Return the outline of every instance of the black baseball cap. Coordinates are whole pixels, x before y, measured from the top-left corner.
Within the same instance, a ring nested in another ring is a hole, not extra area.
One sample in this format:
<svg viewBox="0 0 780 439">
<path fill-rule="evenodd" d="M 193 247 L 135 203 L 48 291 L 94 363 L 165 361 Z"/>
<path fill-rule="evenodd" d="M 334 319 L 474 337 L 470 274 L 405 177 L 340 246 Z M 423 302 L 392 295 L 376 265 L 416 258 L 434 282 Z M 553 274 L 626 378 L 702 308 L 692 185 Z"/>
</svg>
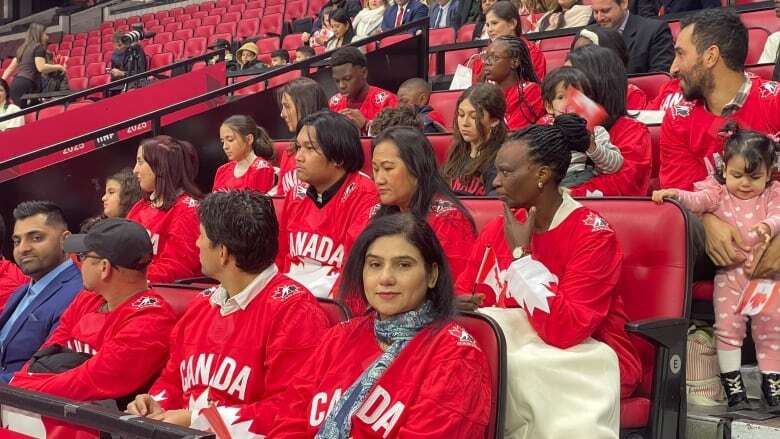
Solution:
<svg viewBox="0 0 780 439">
<path fill-rule="evenodd" d="M 108 260 L 115 266 L 138 270 L 145 268 L 152 259 L 153 249 L 150 238 L 146 230 L 140 225 L 132 221 L 121 218 L 108 218 L 98 222 L 85 234 L 74 234 L 65 239 L 64 250 L 69 253 L 83 253 L 91 251 Z"/>
</svg>

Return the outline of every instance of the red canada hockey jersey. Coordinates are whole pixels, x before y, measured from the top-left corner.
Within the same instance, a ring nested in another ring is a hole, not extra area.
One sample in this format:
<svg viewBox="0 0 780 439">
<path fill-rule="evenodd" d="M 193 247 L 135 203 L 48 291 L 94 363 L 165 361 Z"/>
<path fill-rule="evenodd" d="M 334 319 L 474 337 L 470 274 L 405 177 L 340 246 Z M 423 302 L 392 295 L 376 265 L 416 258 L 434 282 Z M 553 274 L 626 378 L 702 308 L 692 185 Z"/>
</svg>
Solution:
<svg viewBox="0 0 780 439">
<path fill-rule="evenodd" d="M 776 136 L 780 133 L 780 83 L 753 78 L 749 94 L 742 107 L 727 117 L 717 116 L 707 110 L 702 101 L 683 102 L 667 110 L 661 127 L 660 142 L 660 166 L 659 179 L 662 188 L 675 188 L 692 191 L 693 183 L 704 179 L 722 165 L 722 154 L 725 138 L 717 134 L 727 121 L 735 121 L 744 129 L 749 129 Z"/>
<path fill-rule="evenodd" d="M 272 427 L 274 418 L 283 406 L 279 406 L 283 391 L 290 385 L 294 375 L 311 355 L 328 326 L 327 318 L 315 299 L 305 287 L 283 275 L 277 273 L 270 278 L 260 292 L 243 310 L 239 309 L 225 316 L 221 316 L 221 308 L 210 303 L 210 295 L 216 288 L 205 290 L 203 296 L 195 300 L 173 329 L 170 340 L 171 352 L 166 366 L 150 391 L 165 410 L 182 409 L 197 411 L 213 403 L 218 406 L 240 406 L 240 420 L 254 419 L 253 431 L 265 435 Z M 228 424 L 233 431 L 242 427 Z"/>
<path fill-rule="evenodd" d="M 410 342 L 380 378 L 352 419 L 351 437 L 355 439 L 372 438 L 430 438 L 469 439 L 484 437 L 489 418 L 492 395 L 491 372 L 484 353 L 471 335 L 459 325 L 451 322 L 438 330 L 431 328 L 424 329 Z M 374 335 L 374 316 L 364 316 L 336 326 L 326 333 L 320 345 L 297 377 L 291 381 L 285 402 L 288 409 L 281 413 L 269 438 L 312 438 L 343 393 L 354 383 L 365 369 L 382 353 Z"/>
<path fill-rule="evenodd" d="M 523 37 L 520 37 L 521 41 L 525 42 L 528 48 L 533 68 L 539 82 L 540 84 L 542 82 L 546 74 L 546 60 L 542 51 L 536 43 L 529 41 Z M 480 57 L 477 56 L 472 64 L 472 84 L 478 83 L 483 70 L 483 63 Z"/>
<path fill-rule="evenodd" d="M 8 260 L 0 258 L 0 312 L 1 312 L 12 293 L 18 288 L 29 281 L 29 278 L 23 274 L 17 265 Z"/>
<path fill-rule="evenodd" d="M 602 195 L 607 196 L 645 196 L 648 192 L 651 169 L 651 138 L 648 128 L 643 124 L 628 117 L 620 117 L 609 130 L 611 142 L 620 149 L 624 159 L 622 167 L 617 173 L 600 175 L 581 185 L 574 187 L 571 192 L 572 196 Z"/>
<path fill-rule="evenodd" d="M 186 195 L 180 195 L 173 206 L 167 211 L 154 207 L 148 200 L 139 200 L 128 213 L 127 218 L 140 224 L 146 228 L 151 238 L 154 251 L 154 257 L 147 270 L 147 276 L 150 282 L 173 282 L 177 279 L 199 276 L 200 272 L 199 252 L 194 244 L 199 236 L 199 223 L 197 212 L 198 201 Z"/>
<path fill-rule="evenodd" d="M 274 170 L 272 165 L 262 158 L 257 157 L 250 165 L 245 174 L 240 177 L 235 177 L 234 173 L 237 163 L 236 161 L 231 161 L 219 167 L 215 175 L 212 191 L 236 189 L 252 189 L 265 194 L 274 186 Z"/>
<path fill-rule="evenodd" d="M 295 155 L 287 151 L 284 151 L 279 160 L 279 178 L 277 186 L 276 196 L 285 196 L 292 188 L 301 183 L 298 179 L 296 170 Z"/>
<path fill-rule="evenodd" d="M 564 349 L 578 344 L 590 337 L 608 344 L 618 355 L 621 377 L 621 396 L 628 397 L 637 386 L 641 377 L 641 364 L 636 351 L 624 328 L 627 318 L 621 298 L 614 288 L 620 276 L 623 256 L 615 233 L 604 219 L 590 209 L 580 206 L 574 210 L 557 226 L 542 234 L 534 234 L 531 243 L 531 257 L 542 264 L 558 278 L 558 283 L 550 286 L 553 296 L 548 298 L 549 314 L 537 308 L 533 313 L 528 313 L 530 323 L 546 343 Z M 501 272 L 505 272 L 513 260 L 504 236 L 504 217 L 500 216 L 486 225 L 477 239 L 465 270 L 457 279 L 455 290 L 457 294 L 471 294 L 475 289 L 476 280 L 486 247 L 490 246 L 495 252 Z M 495 305 L 495 294 L 478 284 L 476 292 L 485 294 L 485 306 Z M 519 210 L 515 216 L 521 221 L 525 221 L 525 210 Z M 519 306 L 510 296 L 506 302 L 509 307 Z"/>
<path fill-rule="evenodd" d="M 637 86 L 633 84 L 629 83 L 628 85 L 626 99 L 626 108 L 629 110 L 644 110 L 647 105 L 647 95 L 642 89 Z"/>
<path fill-rule="evenodd" d="M 307 194 L 308 185 L 302 184 L 295 187 L 287 194 L 279 222 L 279 254 L 276 260 L 280 270 L 304 285 L 315 295 L 321 297 L 330 296 L 343 264 L 346 263 L 348 253 L 357 236 L 362 232 L 369 220 L 372 207 L 379 202 L 376 187 L 370 178 L 359 172 L 348 174 L 335 196 L 320 208 Z"/>
<path fill-rule="evenodd" d="M 506 102 L 506 108 L 505 121 L 510 131 L 514 131 L 518 130 L 536 122 L 541 116 L 545 114 L 541 93 L 541 89 L 537 83 L 529 82 L 523 82 L 514 86 L 508 87 L 503 91 Z"/>
<path fill-rule="evenodd" d="M 359 110 L 367 120 L 366 125 L 361 129 L 361 133 L 365 134 L 367 129 L 368 123 L 374 119 L 384 108 L 391 108 L 397 106 L 397 96 L 390 92 L 374 86 L 369 86 L 365 99 L 361 102 L 350 102 L 348 96 L 338 93 L 329 99 L 329 109 L 335 113 L 347 108 L 355 108 Z"/>
<path fill-rule="evenodd" d="M 110 312 L 99 311 L 106 302 L 101 296 L 91 291 L 83 290 L 61 316 L 59 325 L 42 347 L 56 344 L 94 356 L 74 369 L 57 374 L 28 372 L 29 363 L 13 376 L 11 385 L 71 399 L 86 401 L 120 398 L 141 390 L 162 369 L 168 356 L 168 336 L 176 321 L 176 316 L 168 304 L 152 289 L 134 295 Z"/>
<path fill-rule="evenodd" d="M 656 97 L 648 103 L 646 110 L 658 110 L 665 111 L 673 106 L 677 105 L 683 101 L 684 99 L 680 86 L 680 79 L 671 79 L 663 86 Z"/>
</svg>

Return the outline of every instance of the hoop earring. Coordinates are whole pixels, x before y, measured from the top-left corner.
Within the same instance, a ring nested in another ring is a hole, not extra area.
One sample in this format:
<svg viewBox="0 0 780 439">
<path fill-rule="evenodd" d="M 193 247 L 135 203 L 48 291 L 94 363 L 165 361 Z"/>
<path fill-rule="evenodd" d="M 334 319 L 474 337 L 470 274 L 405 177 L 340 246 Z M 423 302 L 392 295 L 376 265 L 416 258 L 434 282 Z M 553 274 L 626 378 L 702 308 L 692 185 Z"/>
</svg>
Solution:
<svg viewBox="0 0 780 439">
<path fill-rule="evenodd" d="M 541 180 L 539 180 L 537 184 L 538 189 L 543 189 L 543 185 L 544 186 Z"/>
</svg>

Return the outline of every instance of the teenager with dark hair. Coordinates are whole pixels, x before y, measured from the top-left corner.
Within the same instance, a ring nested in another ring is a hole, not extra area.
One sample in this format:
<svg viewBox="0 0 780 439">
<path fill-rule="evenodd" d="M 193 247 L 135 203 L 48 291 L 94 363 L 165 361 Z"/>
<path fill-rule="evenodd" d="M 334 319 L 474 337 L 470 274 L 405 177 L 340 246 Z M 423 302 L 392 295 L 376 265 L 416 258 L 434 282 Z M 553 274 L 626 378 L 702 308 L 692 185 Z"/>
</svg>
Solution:
<svg viewBox="0 0 780 439">
<path fill-rule="evenodd" d="M 302 46 L 297 48 L 295 52 L 295 62 L 300 62 L 313 57 L 316 56 L 316 52 L 312 47 L 308 46 Z"/>
<path fill-rule="evenodd" d="M 534 125 L 510 135 L 496 156 L 497 173 L 494 184 L 505 205 L 504 213 L 484 227 L 473 249 L 465 270 L 456 283 L 456 293 L 468 295 L 485 292 L 484 305 L 502 304 L 506 307 L 480 309 L 496 319 L 507 334 L 516 334 L 507 337 L 510 380 L 507 413 L 518 413 L 505 425 L 505 432 L 532 431 L 537 438 L 561 438 L 584 430 L 602 437 L 618 437 L 620 398 L 632 395 L 642 375 L 639 357 L 624 328 L 628 320 L 616 285 L 621 274 L 622 256 L 617 236 L 606 220 L 597 213 L 583 206 L 561 190 L 560 184 L 568 169 L 572 151 L 585 149 L 591 139 L 584 119 L 566 114 L 556 117 L 552 125 Z M 478 278 L 481 263 L 489 253 L 493 255 L 504 282 L 492 288 Z M 558 391 L 567 392 L 577 390 L 577 400 L 544 397 Z M 527 375 L 544 382 L 545 386 L 527 386 Z"/>
<path fill-rule="evenodd" d="M 7 242 L 7 231 L 4 220 L 0 215 L 0 313 L 11 294 L 18 288 L 29 280 L 22 272 L 17 265 L 3 257 L 4 244 Z"/>
<path fill-rule="evenodd" d="M 335 10 L 341 8 L 346 10 L 350 18 L 354 18 L 361 10 L 361 2 L 358 0 L 328 0 L 320 10 L 313 24 L 312 30 L 312 34 L 322 29 L 328 19 L 330 13 Z"/>
<path fill-rule="evenodd" d="M 351 19 L 346 10 L 342 9 L 337 9 L 331 13 L 330 19 L 331 27 L 333 31 L 333 36 L 326 42 L 325 47 L 326 50 L 333 50 L 341 47 L 350 44 L 355 36 L 355 31 Z"/>
<path fill-rule="evenodd" d="M 375 217 L 379 217 L 398 212 L 410 212 L 419 218 L 426 219 L 440 241 L 452 272 L 459 273 L 465 268 L 465 263 L 476 235 L 476 230 L 472 217 L 449 187 L 438 171 L 437 165 L 431 144 L 420 131 L 409 127 L 396 126 L 385 130 L 374 139 L 372 153 L 373 177 L 378 189 L 380 201 Z"/>
<path fill-rule="evenodd" d="M 494 159 L 496 153 L 505 139 L 507 132 L 505 117 L 506 105 L 500 89 L 493 84 L 477 84 L 464 91 L 458 99 L 454 121 L 453 144 L 448 153 L 448 157 L 441 169 L 442 175 L 455 193 L 470 195 L 494 195 L 492 183 L 495 173 Z"/>
<path fill-rule="evenodd" d="M 123 169 L 107 178 L 105 184 L 105 191 L 101 200 L 103 203 L 103 209 L 102 216 L 108 218 L 122 218 L 126 217 L 131 208 L 141 199 L 141 189 L 137 178 L 133 173 L 132 168 L 123 168 Z"/>
<path fill-rule="evenodd" d="M 391 92 L 369 85 L 367 81 L 368 74 L 367 61 L 364 54 L 357 47 L 347 46 L 337 50 L 331 58 L 332 77 L 339 91 L 329 100 L 329 107 L 331 111 L 339 113 L 349 118 L 356 127 L 365 135 L 370 122 L 383 108 L 394 107 L 397 103 L 397 97 Z"/>
<path fill-rule="evenodd" d="M 369 128 L 369 136 L 374 137 L 378 136 L 385 130 L 392 127 L 401 126 L 411 127 L 423 133 L 423 123 L 420 115 L 416 113 L 413 107 L 402 105 L 396 108 L 386 108 L 380 112 L 378 116 L 373 120 Z"/>
<path fill-rule="evenodd" d="M 171 352 L 165 367 L 147 394 L 138 395 L 128 406 L 128 412 L 184 426 L 206 430 L 210 425 L 199 411 L 214 404 L 233 437 L 248 437 L 249 432 L 261 435 L 269 434 L 277 415 L 286 412 L 287 407 L 282 401 L 283 391 L 289 387 L 297 371 L 311 354 L 328 325 L 327 317 L 311 294 L 304 286 L 281 274 L 274 263 L 278 248 L 278 230 L 272 200 L 256 192 L 243 190 L 212 193 L 205 198 L 198 209 L 200 224 L 197 244 L 202 273 L 221 282 L 193 301 L 170 334 Z"/>
<path fill-rule="evenodd" d="M 620 195 L 645 196 L 649 188 L 651 165 L 651 142 L 649 130 L 645 125 L 629 117 L 626 110 L 626 101 L 627 81 L 624 66 L 615 52 L 603 47 L 590 45 L 577 49 L 569 54 L 567 63 L 583 72 L 590 82 L 592 94 L 587 96 L 603 107 L 608 115 L 602 126 L 604 131 L 596 127 L 593 132 L 603 137 L 601 141 L 610 143 L 619 149 L 623 159 L 623 165 L 617 173 L 599 175 L 582 184 L 572 187 L 572 196 L 616 196 Z"/>
<path fill-rule="evenodd" d="M 70 234 L 62 209 L 54 203 L 47 201 L 27 201 L 19 204 L 13 211 L 15 221 L 12 238 L 14 259 L 22 271 L 31 281 L 17 288 L 8 299 L 0 317 L 0 350 L 4 353 L 0 358 L 0 381 L 7 383 L 11 378 L 32 356 L 57 326 L 60 316 L 83 287 L 80 271 L 63 250 L 64 241 Z"/>
<path fill-rule="evenodd" d="M 319 297 L 332 296 L 332 290 L 352 245 L 369 220 L 370 210 L 378 201 L 376 189 L 370 178 L 360 172 L 364 162 L 364 155 L 357 128 L 344 116 L 326 110 L 309 115 L 301 121 L 297 136 L 295 160 L 299 184 L 288 191 L 280 218 L 280 251 L 276 262 L 281 270 L 305 286 Z"/>
<path fill-rule="evenodd" d="M 484 66 L 485 79 L 491 81 L 501 88 L 506 102 L 506 109 L 505 120 L 509 130 L 517 130 L 534 123 L 543 115 L 543 106 L 541 96 L 541 90 L 526 47 L 518 38 L 510 35 L 497 37 L 482 55 Z"/>
<path fill-rule="evenodd" d="M 316 81 L 305 77 L 295 79 L 285 84 L 278 92 L 277 101 L 281 111 L 280 115 L 286 124 L 289 132 L 294 134 L 298 132 L 300 121 L 309 115 L 328 108 L 327 98 L 323 89 Z M 295 141 L 291 141 L 289 148 L 283 152 L 279 160 L 279 179 L 275 195 L 283 196 L 298 183 L 295 167 Z"/>
<path fill-rule="evenodd" d="M 330 438 L 363 437 L 435 437 L 460 439 L 484 437 L 489 421 L 492 392 L 489 367 L 484 353 L 470 333 L 451 320 L 453 299 L 451 274 L 434 233 L 424 220 L 408 214 L 395 214 L 375 219 L 359 237 L 345 269 L 341 292 L 343 300 L 370 306 L 371 312 L 330 329 L 299 375 L 291 382 L 288 394 L 288 410 L 282 413 L 270 437 L 279 438 L 307 437 Z M 378 400 L 388 402 L 377 405 Z"/>
<path fill-rule="evenodd" d="M 216 171 L 212 191 L 235 189 L 250 189 L 265 193 L 269 192 L 274 186 L 275 175 L 272 162 L 274 155 L 273 143 L 265 129 L 257 125 L 256 121 L 249 115 L 233 115 L 226 119 L 220 127 L 220 139 L 229 162 L 221 166 Z"/>
<path fill-rule="evenodd" d="M 172 282 L 177 279 L 196 276 L 200 273 L 195 242 L 198 233 L 196 208 L 202 195 L 194 182 L 197 171 L 197 155 L 190 143 L 164 135 L 143 140 L 139 146 L 133 171 L 138 179 L 144 197 L 128 213 L 127 218 L 137 222 L 146 228 L 151 237 L 154 249 L 154 257 L 147 273 L 149 280 L 153 282 Z"/>
<path fill-rule="evenodd" d="M 275 67 L 282 66 L 286 65 L 290 63 L 289 52 L 284 49 L 278 49 L 271 52 L 271 67 Z"/>
<path fill-rule="evenodd" d="M 511 2 L 506 0 L 502 0 L 494 3 L 486 13 L 486 31 L 488 38 L 492 41 L 501 36 L 515 36 L 526 45 L 533 69 L 536 75 L 537 81 L 543 79 L 546 73 L 546 61 L 539 47 L 534 43 L 529 41 L 522 36 L 522 30 L 519 19 L 519 13 L 517 7 Z M 483 68 L 483 60 L 478 56 L 472 64 L 472 72 L 473 84 L 482 81 L 484 75 Z"/>
</svg>

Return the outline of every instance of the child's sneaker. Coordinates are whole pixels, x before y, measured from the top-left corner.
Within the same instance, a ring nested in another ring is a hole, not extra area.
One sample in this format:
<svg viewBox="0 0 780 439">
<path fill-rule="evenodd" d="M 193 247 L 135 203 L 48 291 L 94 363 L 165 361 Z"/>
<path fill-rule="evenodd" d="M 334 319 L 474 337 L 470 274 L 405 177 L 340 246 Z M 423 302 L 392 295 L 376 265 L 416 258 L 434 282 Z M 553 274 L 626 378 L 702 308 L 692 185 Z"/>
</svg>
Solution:
<svg viewBox="0 0 780 439">
<path fill-rule="evenodd" d="M 762 373 L 762 379 L 761 388 L 765 403 L 769 411 L 775 413 L 780 412 L 780 373 Z"/>
<path fill-rule="evenodd" d="M 720 375 L 722 384 L 725 391 L 728 404 L 728 412 L 737 411 L 745 409 L 750 409 L 750 405 L 747 396 L 747 394 L 743 379 L 740 371 L 733 371 L 726 373 L 721 373 Z"/>
</svg>

